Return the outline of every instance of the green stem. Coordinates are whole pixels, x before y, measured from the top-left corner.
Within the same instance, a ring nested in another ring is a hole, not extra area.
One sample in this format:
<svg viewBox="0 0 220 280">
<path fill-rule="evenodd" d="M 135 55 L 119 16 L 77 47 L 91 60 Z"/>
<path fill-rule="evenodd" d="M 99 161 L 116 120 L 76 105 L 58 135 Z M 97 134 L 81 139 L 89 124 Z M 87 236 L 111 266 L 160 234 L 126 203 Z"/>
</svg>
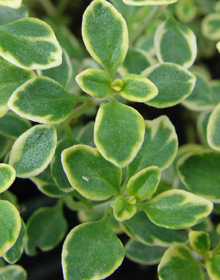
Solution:
<svg viewBox="0 0 220 280">
<path fill-rule="evenodd" d="M 74 142 L 75 139 L 74 138 L 70 127 L 69 124 L 67 124 L 64 126 L 66 137 L 70 143 Z"/>
<path fill-rule="evenodd" d="M 72 119 L 77 118 L 86 112 L 93 107 L 94 107 L 97 105 L 92 103 L 88 102 L 90 103 L 85 103 L 81 105 L 74 109 L 73 110 L 70 115 L 67 119 L 56 126 L 58 132 L 62 130 L 65 126 L 69 124 L 69 123 Z"/>
<path fill-rule="evenodd" d="M 75 191 L 73 194 L 73 196 L 83 203 L 85 205 L 89 208 L 88 209 L 92 210 L 93 206 L 93 204 L 88 200 L 84 197 L 79 194 L 79 193 Z"/>
<path fill-rule="evenodd" d="M 62 14 L 66 9 L 69 3 L 69 0 L 60 0 L 58 4 L 57 11 L 57 16 Z"/>
<path fill-rule="evenodd" d="M 154 6 L 150 13 L 146 16 L 140 25 L 134 30 L 130 36 L 130 45 L 134 45 L 135 42 L 140 36 L 144 31 L 150 22 L 159 15 L 162 9 L 165 8 L 165 4 L 164 6 Z"/>
<path fill-rule="evenodd" d="M 109 222 L 110 219 L 112 215 L 113 211 L 112 207 L 109 206 L 104 215 L 103 220 L 106 220 L 104 221 Z"/>
</svg>

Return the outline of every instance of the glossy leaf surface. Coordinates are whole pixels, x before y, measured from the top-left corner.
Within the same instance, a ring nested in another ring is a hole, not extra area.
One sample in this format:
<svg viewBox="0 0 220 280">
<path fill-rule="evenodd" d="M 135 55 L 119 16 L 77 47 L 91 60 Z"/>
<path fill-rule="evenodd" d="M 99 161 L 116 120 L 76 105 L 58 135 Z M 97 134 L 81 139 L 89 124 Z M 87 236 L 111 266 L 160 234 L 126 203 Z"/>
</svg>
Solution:
<svg viewBox="0 0 220 280">
<path fill-rule="evenodd" d="M 66 239 L 63 246 L 62 257 L 62 263 L 64 278 L 67 280 L 81 280 L 104 279 L 115 271 L 122 263 L 124 256 L 124 248 L 121 242 L 113 232 L 105 221 L 102 220 L 97 222 L 85 223 L 78 226 L 71 230 Z"/>
<path fill-rule="evenodd" d="M 143 143 L 145 130 L 144 125 L 144 120 L 142 116 L 134 109 L 128 106 L 122 104 L 115 101 L 112 101 L 100 107 L 95 121 L 94 136 L 94 140 L 97 147 L 99 151 L 105 159 L 120 167 L 124 167 L 132 161 Z"/>
<path fill-rule="evenodd" d="M 73 95 L 65 90 L 60 84 L 49 78 L 45 77 L 37 77 L 28 81 L 18 88 L 12 95 L 9 100 L 8 104 L 9 108 L 17 114 L 24 118 L 40 123 L 55 124 L 59 123 L 63 121 L 68 117 L 72 110 L 75 99 Z"/>
<path fill-rule="evenodd" d="M 87 8 L 85 12 L 83 17 L 82 28 L 82 34 L 85 45 L 88 51 L 93 58 L 105 68 L 111 77 L 112 77 L 119 66 L 124 59 L 126 55 L 128 47 L 128 34 L 126 22 L 119 12 L 108 2 L 103 0 L 94 0 Z"/>
<path fill-rule="evenodd" d="M 9 164 L 13 166 L 15 169 L 18 177 L 25 178 L 36 176 L 46 169 L 52 158 L 54 154 L 56 146 L 57 138 L 56 131 L 53 126 L 45 125 L 36 125 L 21 135 L 15 142 L 12 147 L 9 160 Z"/>
<path fill-rule="evenodd" d="M 104 200 L 115 194 L 119 194 L 119 189 L 121 182 L 121 169 L 115 166 L 109 162 L 104 159 L 99 153 L 97 149 L 86 145 L 74 145 L 74 146 L 64 150 L 62 153 L 62 162 L 63 168 L 72 187 L 78 191 L 82 195 L 89 199 L 96 200 Z"/>
<path fill-rule="evenodd" d="M 142 75 L 146 77 L 154 83 L 158 89 L 158 94 L 154 99 L 145 103 L 151 106 L 158 108 L 163 108 L 173 106 L 183 101 L 186 97 L 190 95 L 195 85 L 196 80 L 193 74 L 192 74 L 186 69 L 176 64 L 170 63 L 159 63 L 161 64 L 156 64 L 146 69 L 142 74 Z"/>
<path fill-rule="evenodd" d="M 44 22 L 38 19 L 34 18 L 25 18 L 13 22 L 6 25 L 0 26 L 0 54 L 4 59 L 17 66 L 28 70 L 33 69 L 46 69 L 60 65 L 62 61 L 62 51 L 56 38 L 50 26 Z"/>
<path fill-rule="evenodd" d="M 148 216 L 150 220 L 154 223 L 159 226 L 168 228 L 173 229 L 182 229 L 190 227 L 203 221 L 211 212 L 213 208 L 212 202 L 188 192 L 181 190 L 169 190 L 171 191 L 166 191 L 158 195 L 148 202 L 143 206 L 141 208 Z"/>
</svg>

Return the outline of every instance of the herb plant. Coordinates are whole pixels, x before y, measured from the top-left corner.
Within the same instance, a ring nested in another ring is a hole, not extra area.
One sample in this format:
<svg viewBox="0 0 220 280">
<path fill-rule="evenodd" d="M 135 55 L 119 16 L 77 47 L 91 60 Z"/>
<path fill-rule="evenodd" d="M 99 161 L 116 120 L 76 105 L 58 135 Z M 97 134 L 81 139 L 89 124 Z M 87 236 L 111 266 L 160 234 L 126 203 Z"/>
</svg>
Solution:
<svg viewBox="0 0 220 280">
<path fill-rule="evenodd" d="M 158 276 L 160 280 L 176 279 L 189 280 L 220 279 L 220 226 L 212 223 L 209 216 L 212 211 L 220 215 L 220 153 L 220 80 L 212 80 L 204 67 L 194 64 L 197 57 L 211 56 L 215 50 L 215 44 L 220 38 L 220 2 L 215 1 L 165 0 L 99 0 L 93 0 L 84 13 L 82 23 L 82 39 L 88 53 L 82 50 L 82 46 L 66 27 L 54 25 L 54 30 L 44 21 L 27 16 L 27 8 L 18 0 L 0 0 L 0 158 L 0 253 L 3 261 L 0 268 L 0 280 L 27 280 L 26 271 L 17 263 L 24 251 L 29 256 L 35 255 L 38 247 L 43 251 L 51 250 L 65 238 L 62 251 L 63 276 L 65 280 L 81 280 L 104 279 L 113 273 L 122 263 L 125 256 L 136 262 L 149 265 L 158 263 Z M 145 104 L 146 110 L 151 107 L 159 109 L 171 107 L 181 103 L 194 121 L 196 118 L 200 143 L 188 143 L 178 148 L 178 140 L 175 128 L 167 116 L 162 115 L 152 120 L 146 120 L 134 107 L 135 102 Z M 20 206 L 9 189 L 16 177 L 29 179 L 34 182 L 39 190 L 47 196 L 54 198 L 55 206 L 39 208 L 31 215 L 25 224 L 20 214 Z M 78 212 L 80 224 L 67 233 L 67 222 L 63 214 L 63 206 Z M 94 117 L 94 121 L 81 124 L 81 117 L 90 112 Z M 123 245 L 117 234 L 126 233 L 130 239 Z M 207 50 L 199 48 L 206 42 Z M 202 14 L 203 18 L 201 24 L 197 24 Z M 220 52 L 220 42 L 216 47 Z"/>
</svg>

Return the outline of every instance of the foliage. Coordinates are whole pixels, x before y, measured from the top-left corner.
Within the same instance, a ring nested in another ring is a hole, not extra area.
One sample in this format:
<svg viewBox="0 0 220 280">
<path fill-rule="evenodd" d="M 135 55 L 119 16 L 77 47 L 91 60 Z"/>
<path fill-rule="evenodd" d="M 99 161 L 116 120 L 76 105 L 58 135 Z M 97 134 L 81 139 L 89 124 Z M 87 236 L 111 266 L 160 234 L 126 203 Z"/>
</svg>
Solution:
<svg viewBox="0 0 220 280">
<path fill-rule="evenodd" d="M 0 0 L 0 207 L 0 253 L 5 262 L 0 269 L 0 279 L 21 280 L 27 279 L 26 271 L 16 263 L 24 252 L 28 255 L 36 255 L 38 248 L 43 251 L 51 250 L 65 238 L 62 251 L 63 276 L 65 280 L 81 280 L 104 279 L 113 273 L 121 264 L 125 256 L 136 262 L 149 265 L 158 264 L 158 276 L 160 280 L 177 279 L 220 279 L 220 241 L 220 225 L 212 224 L 209 216 L 213 211 L 219 215 L 220 193 L 219 189 L 220 181 L 220 80 L 211 80 L 209 72 L 200 63 L 200 58 L 213 56 L 216 48 L 220 51 L 220 1 L 160 0 L 93 0 L 84 13 L 82 21 L 82 39 L 88 53 L 83 49 L 83 45 L 70 31 L 67 27 L 52 16 L 45 21 L 28 16 L 27 7 L 17 0 Z M 143 103 L 147 111 L 150 106 L 157 109 L 168 108 L 181 104 L 189 118 L 197 120 L 197 126 L 200 144 L 187 143 L 179 148 L 175 127 L 167 116 L 162 114 L 153 120 L 145 120 L 136 107 L 136 103 Z M 54 206 L 41 207 L 33 213 L 25 224 L 20 213 L 20 205 L 8 190 L 16 177 L 31 179 L 42 193 L 55 199 Z M 73 211 L 77 211 L 83 222 L 68 232 L 68 225 L 63 212 L 64 205 Z M 122 244 L 117 234 L 125 232 L 129 238 L 128 244 Z M 81 117 L 89 113 L 94 121 L 87 123 L 83 122 Z M 50 16 L 52 3 L 45 1 L 51 5 L 45 7 Z"/>
</svg>

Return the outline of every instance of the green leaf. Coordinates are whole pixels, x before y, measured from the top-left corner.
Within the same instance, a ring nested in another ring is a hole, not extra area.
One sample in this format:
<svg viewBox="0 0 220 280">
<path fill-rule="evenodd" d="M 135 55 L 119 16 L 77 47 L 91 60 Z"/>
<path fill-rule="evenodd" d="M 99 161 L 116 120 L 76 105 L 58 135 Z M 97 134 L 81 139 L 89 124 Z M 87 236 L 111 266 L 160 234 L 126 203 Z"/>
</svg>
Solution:
<svg viewBox="0 0 220 280">
<path fill-rule="evenodd" d="M 208 123 L 211 113 L 210 111 L 203 111 L 205 112 L 201 112 L 197 119 L 197 129 L 199 138 L 204 147 L 207 148 L 205 147 L 209 148 L 209 145 L 207 139 L 207 127 Z"/>
<path fill-rule="evenodd" d="M 185 24 L 190 22 L 196 17 L 198 8 L 197 7 L 195 3 L 190 0 L 180 0 L 182 1 L 178 1 L 178 3 L 176 5 L 176 10 L 175 8 L 176 14 L 178 18 L 181 22 L 185 23 Z"/>
<path fill-rule="evenodd" d="M 13 22 L 6 25 L 0 26 L 0 54 L 4 59 L 17 66 L 29 70 L 46 69 L 60 65 L 62 61 L 62 51 L 56 38 L 50 26 L 44 22 L 38 19 L 34 18 L 24 18 Z"/>
<path fill-rule="evenodd" d="M 201 231 L 190 231 L 189 233 L 189 237 L 190 245 L 192 246 L 193 250 L 197 252 L 198 254 L 202 255 L 209 251 L 210 249 L 210 243 L 209 234 L 205 232 Z"/>
<path fill-rule="evenodd" d="M 1 6 L 0 13 L 0 25 L 4 25 L 22 18 L 27 17 L 28 17 L 28 11 L 26 6 L 25 5 L 21 5 L 21 7 L 17 9 L 12 8 L 8 7 Z"/>
<path fill-rule="evenodd" d="M 34 182 L 39 190 L 46 195 L 52 197 L 61 197 L 65 195 L 66 193 L 59 188 L 55 183 L 51 175 L 50 169 L 49 165 L 44 171 L 37 176 L 35 177 L 30 177 L 30 180 Z M 73 191 L 73 188 L 72 189 Z"/>
<path fill-rule="evenodd" d="M 58 142 L 54 156 L 51 162 L 51 174 L 53 179 L 62 192 L 66 192 L 67 193 L 73 191 L 73 188 L 69 182 L 65 173 L 62 166 L 61 158 L 61 154 L 64 149 L 68 148 L 74 144 L 77 144 L 65 138 L 59 142 Z"/>
<path fill-rule="evenodd" d="M 162 5 L 171 4 L 176 2 L 179 0 L 123 0 L 124 3 L 128 5 L 140 6 L 153 5 Z"/>
<path fill-rule="evenodd" d="M 94 141 L 99 151 L 105 159 L 120 167 L 123 167 L 129 164 L 134 158 L 141 147 L 142 143 L 143 143 L 145 130 L 144 125 L 144 120 L 142 116 L 134 109 L 128 106 L 119 103 L 114 100 L 100 107 L 96 117 L 94 131 Z"/>
<path fill-rule="evenodd" d="M 220 201 L 220 193 L 219 184 L 220 176 L 219 172 L 220 164 L 220 153 L 212 150 L 204 150 L 202 151 L 196 151 L 186 155 L 179 160 L 177 166 L 178 171 L 180 175 L 182 181 L 189 191 L 212 201 L 219 203 Z"/>
<path fill-rule="evenodd" d="M 65 89 L 72 75 L 72 65 L 70 59 L 70 58 L 65 50 L 66 49 L 62 49 L 63 53 L 62 54 L 62 62 L 59 66 L 55 67 L 45 70 L 38 70 L 37 72 L 39 76 L 46 76 L 56 81 L 62 85 Z"/>
<path fill-rule="evenodd" d="M 26 81 L 36 76 L 37 75 L 33 72 L 35 71 L 28 71 L 17 67 L 8 62 L 0 57 L 0 73 L 1 71 L 0 80 L 0 117 L 4 116 L 9 109 L 7 104 L 10 97 L 13 92 Z"/>
<path fill-rule="evenodd" d="M 147 199 L 155 192 L 160 181 L 161 175 L 160 169 L 156 166 L 152 166 L 144 169 L 139 172 L 132 177 L 130 179 L 127 184 L 126 189 L 127 187 L 127 191 L 131 196 L 135 196 L 136 201 L 139 202 L 143 200 Z"/>
<path fill-rule="evenodd" d="M 157 96 L 158 92 L 157 88 L 151 81 L 144 77 L 139 75 L 131 74 L 125 75 L 122 79 L 123 84 L 121 90 L 119 91 L 119 95 L 128 100 L 136 102 L 146 102 Z"/>
<path fill-rule="evenodd" d="M 21 229 L 18 237 L 14 245 L 2 256 L 4 259 L 6 261 L 11 264 L 13 264 L 17 262 L 21 257 L 23 253 L 24 247 L 24 243 L 26 236 L 26 228 L 24 223 L 22 219 Z M 14 278 L 12 279 L 14 280 Z"/>
<path fill-rule="evenodd" d="M 113 210 L 114 216 L 117 221 L 121 221 L 128 220 L 135 214 L 137 210 L 136 206 L 131 204 L 122 196 L 118 196 L 115 200 L 113 206 Z"/>
<path fill-rule="evenodd" d="M 26 280 L 27 278 L 27 272 L 21 266 L 17 265 L 11 265 L 9 266 L 5 266 L 7 267 L 0 268 L 0 274 L 1 280 Z"/>
<path fill-rule="evenodd" d="M 31 128 L 31 123 L 28 121 L 9 111 L 1 118 L 0 119 L 0 134 L 1 134 L 7 137 L 14 139 L 18 138 L 20 135 L 30 128 Z"/>
<path fill-rule="evenodd" d="M 204 36 L 210 40 L 216 40 L 214 41 L 220 40 L 220 14 L 218 13 L 209 13 L 208 15 L 204 17 L 201 23 L 202 33 Z"/>
<path fill-rule="evenodd" d="M 119 71 L 123 73 L 123 76 L 131 73 L 134 74 L 140 75 L 142 71 L 149 67 L 153 64 L 151 57 L 148 54 L 148 53 L 143 50 L 137 49 L 138 48 L 129 47 L 126 57 L 119 69 Z"/>
<path fill-rule="evenodd" d="M 215 108 L 211 114 L 209 118 L 207 129 L 207 140 L 210 147 L 215 150 L 220 151 L 220 113 L 220 102 Z"/>
<path fill-rule="evenodd" d="M 187 232 L 183 231 L 177 231 L 169 229 L 159 227 L 152 223 L 147 216 L 143 211 L 139 211 L 129 220 L 125 221 L 121 223 L 122 227 L 127 234 L 132 238 L 146 245 L 153 246 L 169 247 L 170 246 L 179 243 L 185 243 L 188 241 L 188 237 Z"/>
<path fill-rule="evenodd" d="M 99 153 L 97 149 L 86 145 L 74 145 L 74 146 L 64 150 L 61 155 L 62 159 L 63 168 L 72 187 L 76 189 L 81 195 L 89 199 L 96 200 L 104 200 L 116 194 L 119 194 L 119 190 L 121 182 L 121 169 L 115 166 L 104 159 Z"/>
<path fill-rule="evenodd" d="M 190 250 L 187 246 L 181 245 L 174 245 L 167 250 L 163 256 L 160 263 L 158 267 L 158 275 L 160 280 L 166 280 L 170 279 L 181 280 L 205 280 L 205 279 L 201 271 L 197 262 L 198 261 L 194 259 Z"/>
<path fill-rule="evenodd" d="M 15 168 L 17 175 L 17 177 L 26 178 L 32 177 L 37 175 L 44 171 L 50 162 L 54 154 L 56 146 L 57 138 L 56 131 L 53 126 L 45 125 L 36 125 L 28 130 L 19 137 L 15 142 L 12 147 L 9 160 L 9 164 Z"/>
<path fill-rule="evenodd" d="M 212 110 L 217 103 L 215 101 L 213 97 L 214 94 L 212 89 L 210 85 L 203 75 L 196 73 L 195 72 L 196 82 L 195 86 L 192 92 L 182 103 L 183 105 L 191 110 L 196 111 L 201 111 Z"/>
<path fill-rule="evenodd" d="M 55 124 L 59 123 L 65 120 L 70 114 L 72 110 L 75 99 L 74 95 L 66 91 L 60 84 L 49 78 L 45 77 L 35 77 L 25 83 L 16 90 L 14 92 L 10 98 L 8 104 L 9 108 L 17 114 L 24 118 L 40 123 Z"/>
<path fill-rule="evenodd" d="M 155 84 L 158 89 L 159 93 L 154 99 L 145 103 L 151 106 L 158 108 L 170 107 L 175 105 L 183 101 L 186 97 L 190 95 L 195 85 L 196 80 L 195 76 L 186 69 L 176 64 L 170 63 L 159 63 L 161 64 L 156 64 L 146 69 L 141 75 L 146 77 Z"/>
<path fill-rule="evenodd" d="M 171 191 L 166 191 L 158 195 L 144 205 L 140 207 L 148 216 L 151 221 L 155 224 L 162 227 L 173 229 L 182 229 L 190 227 L 203 221 L 211 212 L 213 208 L 212 202 L 188 192 L 181 190 L 169 190 Z"/>
<path fill-rule="evenodd" d="M 178 141 L 174 126 L 173 126 L 167 116 L 162 116 L 152 121 L 145 121 L 145 136 L 143 144 L 140 150 L 137 155 L 133 161 L 128 167 L 128 172 L 129 178 L 139 171 L 148 167 L 153 166 L 158 166 L 162 170 L 166 168 L 171 164 L 175 157 L 177 152 L 178 146 Z"/>
<path fill-rule="evenodd" d="M 21 219 L 18 211 L 13 204 L 5 200 L 0 200 L 0 229 L 1 227 L 0 236 L 0 256 L 1 256 L 11 248 L 15 243 L 19 235 L 19 234 L 21 227 Z"/>
<path fill-rule="evenodd" d="M 87 69 L 76 76 L 76 81 L 83 91 L 89 94 L 93 97 L 100 98 L 104 98 L 110 96 L 113 92 L 111 87 L 112 81 L 110 77 L 105 71 L 97 69 Z"/>
<path fill-rule="evenodd" d="M 166 249 L 166 248 L 161 247 L 157 246 L 148 246 L 142 243 L 131 239 L 126 245 L 125 248 L 126 257 L 130 259 L 135 262 L 146 265 L 151 265 L 159 263 L 160 260 Z"/>
<path fill-rule="evenodd" d="M 40 208 L 34 212 L 28 220 L 26 225 L 27 229 L 27 237 L 25 250 L 28 255 L 36 255 L 37 253 L 36 249 L 39 248 L 43 251 L 48 251 L 52 249 L 58 245 L 65 235 L 67 230 L 67 223 L 63 215 L 62 210 L 62 205 L 58 204 L 53 207 L 46 207 Z"/>
<path fill-rule="evenodd" d="M 194 62 L 196 58 L 197 54 L 197 48 L 196 37 L 192 30 L 186 26 L 182 24 L 177 21 L 170 15 L 167 20 L 160 24 L 155 34 L 154 40 L 154 44 L 156 52 L 159 62 L 168 62 L 175 63 L 185 68 L 190 68 Z"/>
<path fill-rule="evenodd" d="M 14 168 L 10 165 L 4 163 L 0 163 L 0 193 L 1 193 L 8 189 L 13 183 L 16 177 L 16 172 Z"/>
<path fill-rule="evenodd" d="M 211 278 L 211 279 L 215 280 L 219 280 L 220 278 L 220 254 L 218 254 L 214 256 L 210 259 L 206 260 L 206 262 L 205 263 L 208 274 Z"/>
<path fill-rule="evenodd" d="M 121 242 L 108 225 L 105 220 L 102 220 L 97 222 L 85 223 L 78 226 L 71 230 L 66 239 L 63 246 L 62 257 L 62 263 L 64 278 L 67 280 L 81 280 L 104 279 L 115 271 L 122 263 L 124 256 L 124 248 Z"/>
<path fill-rule="evenodd" d="M 82 34 L 83 40 L 88 51 L 93 58 L 105 68 L 111 77 L 113 77 L 115 72 L 123 61 L 126 55 L 128 48 L 128 32 L 126 23 L 124 19 L 121 15 L 109 2 L 102 0 L 94 0 L 87 8 L 83 16 L 82 29 Z"/>
<path fill-rule="evenodd" d="M 77 137 L 78 140 L 84 144 L 94 147 L 95 147 L 94 140 L 94 121 L 90 121 L 92 122 L 89 122 L 84 126 L 83 127 L 80 131 Z"/>
<path fill-rule="evenodd" d="M 17 9 L 21 6 L 22 0 L 0 0 L 0 6 L 4 6 L 9 7 L 15 9 Z"/>
</svg>

